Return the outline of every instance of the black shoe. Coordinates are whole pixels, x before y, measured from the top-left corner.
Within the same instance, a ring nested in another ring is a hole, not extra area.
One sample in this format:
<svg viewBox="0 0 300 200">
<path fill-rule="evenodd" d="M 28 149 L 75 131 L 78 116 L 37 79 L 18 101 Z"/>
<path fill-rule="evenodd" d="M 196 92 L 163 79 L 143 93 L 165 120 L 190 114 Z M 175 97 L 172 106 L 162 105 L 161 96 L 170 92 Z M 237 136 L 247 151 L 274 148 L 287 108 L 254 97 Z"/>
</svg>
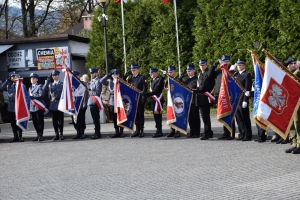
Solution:
<svg viewBox="0 0 300 200">
<path fill-rule="evenodd" d="M 174 138 L 178 138 L 182 136 L 181 135 L 179 131 L 176 131 L 174 137 Z"/>
<path fill-rule="evenodd" d="M 292 154 L 300 154 L 300 148 L 295 148 L 292 152 Z"/>
<path fill-rule="evenodd" d="M 235 139 L 237 140 L 242 140 L 246 137 L 244 135 L 240 134 L 239 133 L 238 138 Z"/>
<path fill-rule="evenodd" d="M 19 142 L 24 142 L 24 139 L 23 138 L 19 138 Z"/>
<path fill-rule="evenodd" d="M 115 134 L 110 137 L 112 138 L 119 138 L 121 136 L 119 134 Z"/>
<path fill-rule="evenodd" d="M 31 141 L 38 141 L 39 139 L 39 137 L 36 137 L 36 138 Z"/>
<path fill-rule="evenodd" d="M 142 130 L 139 134 L 139 138 L 140 138 L 144 137 L 144 132 Z"/>
<path fill-rule="evenodd" d="M 277 142 L 280 138 L 281 137 L 277 134 L 274 134 L 272 137 L 272 138 L 270 142 Z"/>
<path fill-rule="evenodd" d="M 138 137 L 140 135 L 139 131 L 135 131 L 134 133 L 129 136 L 131 137 Z"/>
<path fill-rule="evenodd" d="M 156 133 L 151 137 L 154 138 L 163 137 L 163 134 L 161 133 Z"/>
<path fill-rule="evenodd" d="M 64 139 L 63 135 L 60 135 L 60 140 L 64 140 Z"/>
<path fill-rule="evenodd" d="M 297 148 L 295 147 L 291 147 L 293 148 L 286 149 L 285 152 L 287 153 L 291 153 Z"/>
<path fill-rule="evenodd" d="M 253 138 L 246 137 L 241 140 L 243 141 L 251 141 L 252 139 Z"/>
<path fill-rule="evenodd" d="M 206 135 L 205 135 L 201 137 L 200 140 L 208 140 L 210 137 Z"/>
<path fill-rule="evenodd" d="M 38 138 L 38 141 L 43 141 L 44 140 L 42 136 Z"/>
<path fill-rule="evenodd" d="M 14 138 L 10 141 L 8 142 L 11 143 L 18 142 L 20 140 L 16 138 Z"/>
<path fill-rule="evenodd" d="M 255 139 L 252 141 L 257 142 L 258 142 L 259 139 Z"/>
<path fill-rule="evenodd" d="M 260 139 L 262 138 L 258 139 L 258 141 L 256 142 L 261 143 L 266 142 L 266 139 Z"/>
<path fill-rule="evenodd" d="M 57 136 L 55 136 L 52 140 L 54 141 L 59 139 L 59 138 L 58 134 Z"/>
<path fill-rule="evenodd" d="M 72 139 L 79 139 L 79 135 L 75 135 L 77 136 L 72 137 Z"/>
<path fill-rule="evenodd" d="M 281 142 L 281 144 L 285 144 L 289 143 L 289 138 L 287 137 L 286 139 Z"/>
<path fill-rule="evenodd" d="M 222 136 L 217 139 L 222 140 L 227 140 L 228 137 L 231 137 L 223 134 Z"/>
<path fill-rule="evenodd" d="M 209 138 L 213 138 L 213 133 L 212 130 L 209 134 Z"/>
<path fill-rule="evenodd" d="M 91 139 L 95 140 L 93 139 L 98 139 L 102 138 L 98 135 L 95 135 L 91 137 Z"/>
<path fill-rule="evenodd" d="M 166 137 L 174 137 L 175 136 L 175 132 L 171 131 Z"/>
<path fill-rule="evenodd" d="M 230 137 L 232 136 L 226 138 L 228 139 L 225 140 L 234 140 L 236 138 L 234 137 Z"/>
<path fill-rule="evenodd" d="M 280 144 L 285 140 L 281 138 L 276 142 L 276 144 Z"/>
</svg>

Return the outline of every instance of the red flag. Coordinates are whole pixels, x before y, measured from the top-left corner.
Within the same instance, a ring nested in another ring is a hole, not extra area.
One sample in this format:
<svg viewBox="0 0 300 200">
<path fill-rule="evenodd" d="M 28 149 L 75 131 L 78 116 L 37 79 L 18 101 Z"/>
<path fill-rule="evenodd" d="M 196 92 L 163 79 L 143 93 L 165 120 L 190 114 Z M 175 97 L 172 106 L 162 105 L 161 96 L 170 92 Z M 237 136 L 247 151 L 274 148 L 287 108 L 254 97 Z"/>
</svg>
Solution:
<svg viewBox="0 0 300 200">
<path fill-rule="evenodd" d="M 167 123 L 168 125 L 174 122 L 176 122 L 176 118 L 175 113 L 173 106 L 173 104 L 170 91 L 170 82 L 168 79 L 168 84 L 167 99 Z"/>
<path fill-rule="evenodd" d="M 220 91 L 218 100 L 217 104 L 218 103 L 217 115 L 223 117 L 229 115 L 232 111 L 232 107 L 230 103 L 230 98 L 228 88 L 228 72 L 227 63 L 225 63 L 221 65 L 220 68 L 222 71 L 222 77 Z"/>
<path fill-rule="evenodd" d="M 127 121 L 127 118 L 123 103 L 122 97 L 120 89 L 119 81 L 118 79 L 114 79 L 114 112 L 117 113 L 117 123 L 118 125 L 123 123 L 123 122 Z"/>
<path fill-rule="evenodd" d="M 168 2 L 168 0 L 163 0 L 163 1 L 166 5 Z"/>
</svg>

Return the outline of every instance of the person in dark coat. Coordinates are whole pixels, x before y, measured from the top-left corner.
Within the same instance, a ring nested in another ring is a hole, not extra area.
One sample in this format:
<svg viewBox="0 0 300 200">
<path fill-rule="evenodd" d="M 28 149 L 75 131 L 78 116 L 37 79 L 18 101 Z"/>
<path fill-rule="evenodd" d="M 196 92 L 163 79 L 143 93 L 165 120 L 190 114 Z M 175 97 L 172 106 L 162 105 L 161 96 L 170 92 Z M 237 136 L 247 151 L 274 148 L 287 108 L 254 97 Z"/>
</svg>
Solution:
<svg viewBox="0 0 300 200">
<path fill-rule="evenodd" d="M 13 134 L 13 139 L 10 141 L 11 143 L 16 142 L 22 142 L 24 141 L 22 137 L 22 130 L 16 123 L 15 105 L 16 85 L 16 81 L 19 77 L 19 75 L 15 72 L 11 72 L 10 71 L 9 76 L 5 82 L 0 86 L 0 90 L 3 91 L 7 91 L 8 99 L 8 106 L 7 108 L 9 112 L 10 122 L 12 128 Z"/>
<path fill-rule="evenodd" d="M 30 79 L 32 84 L 29 89 L 29 94 L 31 99 L 30 104 L 30 111 L 35 129 L 37 133 L 37 137 L 32 141 L 43 141 L 44 121 L 44 114 L 46 111 L 45 104 L 43 99 L 44 95 L 44 92 L 43 85 L 37 83 L 39 78 L 39 76 L 35 73 L 31 73 L 30 75 Z M 40 104 L 36 104 L 37 101 Z"/>
<path fill-rule="evenodd" d="M 221 85 L 222 75 L 222 71 L 219 67 L 215 72 L 216 83 L 214 93 L 215 99 L 215 103 L 218 103 L 218 99 Z M 217 139 L 224 140 L 231 140 L 235 139 L 235 123 L 233 119 L 232 126 L 232 137 L 230 132 L 224 125 L 223 128 L 224 133 Z M 220 60 L 221 60 L 221 64 L 226 63 L 228 64 L 228 70 L 230 67 L 230 57 L 226 55 L 223 55 Z"/>
<path fill-rule="evenodd" d="M 150 70 L 150 75 L 152 79 L 150 83 L 150 92 L 143 92 L 142 90 L 141 94 L 151 98 L 150 99 L 150 104 L 152 105 L 153 109 L 153 113 L 155 121 L 156 127 L 156 133 L 151 137 L 155 138 L 164 136 L 163 135 L 162 128 L 162 116 L 164 100 L 163 94 L 162 92 L 164 88 L 164 81 L 166 74 L 165 74 L 161 77 L 158 76 L 158 69 L 152 68 Z"/>
<path fill-rule="evenodd" d="M 64 113 L 58 110 L 58 106 L 63 88 L 63 83 L 59 80 L 59 76 L 60 72 L 55 70 L 53 70 L 51 74 L 52 76 L 53 82 L 51 82 L 51 77 L 49 76 L 46 81 L 44 85 L 44 90 L 49 92 L 50 100 L 49 109 L 52 113 L 52 121 L 55 133 L 55 138 L 54 136 L 53 140 L 58 140 L 58 139 L 62 140 L 64 139 L 63 135 L 64 119 Z"/>
<path fill-rule="evenodd" d="M 173 78 L 175 79 L 179 79 L 176 76 L 176 67 L 174 66 L 169 66 L 168 69 L 168 75 Z M 171 132 L 166 136 L 168 137 L 172 137 L 177 138 L 181 136 L 180 132 L 179 131 L 175 131 L 175 129 L 171 127 Z M 168 90 L 168 80 L 166 80 L 165 83 L 165 89 Z"/>
<path fill-rule="evenodd" d="M 211 93 L 215 85 L 215 69 L 219 63 L 217 62 L 213 64 L 209 69 L 207 66 L 207 61 L 208 60 L 204 59 L 199 61 L 200 73 L 198 77 L 197 90 L 196 88 L 195 94 L 197 98 L 196 99 L 196 103 L 199 107 L 204 125 L 204 133 L 202 137 L 199 139 L 204 140 L 206 140 L 210 138 L 213 138 L 213 131 L 211 130 L 210 109 L 211 106 L 213 102 L 213 97 Z"/>
<path fill-rule="evenodd" d="M 200 137 L 200 129 L 201 125 L 200 123 L 199 108 L 195 103 L 195 99 L 193 96 L 192 102 L 190 107 L 189 118 L 190 133 L 188 137 L 189 138 L 196 138 Z M 188 65 L 186 70 L 187 74 L 187 77 L 183 79 L 183 83 L 192 90 L 198 89 L 197 88 L 197 82 L 198 78 L 195 74 L 195 67 L 192 65 Z M 182 74 L 179 79 L 180 80 L 182 80 Z"/>
<path fill-rule="evenodd" d="M 238 140 L 247 141 L 253 140 L 252 139 L 252 130 L 250 117 L 249 106 L 249 97 L 245 95 L 241 98 L 243 99 L 239 105 L 238 108 L 237 112 L 235 117 L 237 122 L 240 135 L 239 134 Z M 247 91 L 251 91 L 252 87 L 252 77 L 250 73 L 245 70 L 246 65 L 246 61 L 243 59 L 238 59 L 237 63 L 237 67 L 238 71 L 234 75 L 235 77 L 244 88 Z"/>
<path fill-rule="evenodd" d="M 126 72 L 124 76 L 124 80 L 128 81 L 127 82 L 135 87 L 141 91 L 146 92 L 147 90 L 147 81 L 145 77 L 139 73 L 138 65 L 134 64 L 132 64 L 131 67 L 131 71 L 132 75 L 129 75 L 130 71 Z M 133 137 L 144 137 L 144 109 L 146 98 L 146 96 L 141 95 L 141 96 L 139 99 L 138 107 L 137 109 L 135 125 L 136 125 L 136 131 L 130 136 Z"/>
</svg>

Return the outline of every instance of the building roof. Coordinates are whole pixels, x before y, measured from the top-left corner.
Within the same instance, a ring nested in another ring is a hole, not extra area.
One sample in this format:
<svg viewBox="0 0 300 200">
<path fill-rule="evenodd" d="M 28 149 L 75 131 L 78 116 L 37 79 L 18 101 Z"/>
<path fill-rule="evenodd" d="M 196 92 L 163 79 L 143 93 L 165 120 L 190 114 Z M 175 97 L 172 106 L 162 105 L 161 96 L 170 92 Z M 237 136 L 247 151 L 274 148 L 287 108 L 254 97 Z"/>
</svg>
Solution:
<svg viewBox="0 0 300 200">
<path fill-rule="evenodd" d="M 0 45 L 14 44 L 32 43 L 43 42 L 55 41 L 64 40 L 71 40 L 85 43 L 89 43 L 89 38 L 86 38 L 78 36 L 67 34 L 62 34 L 58 35 L 55 35 L 40 37 L 19 38 L 9 39 L 4 40 L 0 40 Z"/>
<path fill-rule="evenodd" d="M 74 26 L 64 31 L 62 34 L 71 34 L 69 35 L 75 34 L 79 34 L 84 28 L 84 24 L 82 20 L 81 22 Z"/>
</svg>

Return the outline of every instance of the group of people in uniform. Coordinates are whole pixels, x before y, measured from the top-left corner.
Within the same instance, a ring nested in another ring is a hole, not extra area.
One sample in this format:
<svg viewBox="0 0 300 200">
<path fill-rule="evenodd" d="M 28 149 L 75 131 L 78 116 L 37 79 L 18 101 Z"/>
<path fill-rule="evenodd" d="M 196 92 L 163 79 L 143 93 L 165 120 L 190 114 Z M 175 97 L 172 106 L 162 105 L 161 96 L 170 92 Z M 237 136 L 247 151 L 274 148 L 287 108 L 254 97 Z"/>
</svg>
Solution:
<svg viewBox="0 0 300 200">
<path fill-rule="evenodd" d="M 72 139 L 85 139 L 84 133 L 86 128 L 85 119 L 86 108 L 89 106 L 94 126 L 94 134 L 90 139 L 96 139 L 101 138 L 100 119 L 98 97 L 100 97 L 103 85 L 105 85 L 110 94 L 109 103 L 109 112 L 114 124 L 115 132 L 111 138 L 124 137 L 123 128 L 117 125 L 117 115 L 114 111 L 114 84 L 118 78 L 122 78 L 127 82 L 141 91 L 137 109 L 135 125 L 136 125 L 135 132 L 131 134 L 131 137 L 144 137 L 144 115 L 145 105 L 148 97 L 152 107 L 156 131 L 153 135 L 154 138 L 164 136 L 162 129 L 162 116 L 164 101 L 163 90 L 168 90 L 166 76 L 167 74 L 171 77 L 180 81 L 193 91 L 194 97 L 191 104 L 188 120 L 190 131 L 187 137 L 196 138 L 203 140 L 207 140 L 213 137 L 210 115 L 210 107 L 218 102 L 221 84 L 222 74 L 222 70 L 217 67 L 221 64 L 226 63 L 229 70 L 246 91 L 243 95 L 242 100 L 238 106 L 237 112 L 235 118 L 232 124 L 232 133 L 223 125 L 224 133 L 217 139 L 224 140 L 231 140 L 252 141 L 252 131 L 249 107 L 249 102 L 253 93 L 253 87 L 252 76 L 246 69 L 246 60 L 240 58 L 234 65 L 230 65 L 230 57 L 225 55 L 215 62 L 209 67 L 206 59 L 199 60 L 199 66 L 200 72 L 197 77 L 195 66 L 189 65 L 177 78 L 176 67 L 169 66 L 167 72 L 164 70 L 162 76 L 159 76 L 159 70 L 155 68 L 151 68 L 149 72 L 151 79 L 148 89 L 147 78 L 139 73 L 139 66 L 136 64 L 132 64 L 130 70 L 126 72 L 123 77 L 120 76 L 120 70 L 114 69 L 104 76 L 99 76 L 99 69 L 90 68 L 91 82 L 83 78 L 81 81 L 87 88 L 84 95 L 84 99 L 79 111 L 77 118 L 77 123 L 73 123 L 77 134 Z M 59 79 L 59 71 L 54 70 L 43 85 L 38 83 L 39 77 L 35 72 L 30 74 L 31 85 L 29 89 L 29 94 L 31 99 L 30 110 L 34 127 L 38 136 L 32 141 L 42 141 L 44 129 L 44 111 L 33 102 L 37 101 L 45 105 L 43 98 L 47 94 L 50 98 L 49 110 L 52 112 L 52 118 L 55 135 L 54 140 L 63 140 L 64 117 L 64 113 L 58 110 L 58 106 L 63 88 L 63 84 Z M 0 90 L 6 90 L 9 98 L 8 109 L 10 116 L 10 121 L 13 132 L 13 138 L 11 142 L 24 141 L 22 137 L 22 130 L 16 125 L 15 104 L 15 96 L 16 92 L 15 85 L 16 81 L 19 77 L 16 72 L 10 72 L 7 80 L 0 86 Z M 286 150 L 286 153 L 300 154 L 300 133 L 299 110 L 288 138 L 292 141 L 293 147 Z M 295 58 L 289 58 L 285 64 L 289 70 L 300 78 L 300 73 Z M 258 133 L 258 138 L 254 141 L 261 142 L 266 142 L 266 132 L 257 125 Z M 181 136 L 180 132 L 172 128 L 166 136 L 176 138 Z M 281 139 L 279 135 L 275 134 L 270 142 L 284 143 L 288 141 Z M 204 131 L 201 138 L 200 136 L 201 124 L 199 110 L 204 126 Z M 239 136 L 235 139 L 235 120 L 237 123 Z M 76 71 L 71 72 L 79 79 L 80 79 L 80 73 Z"/>
</svg>

